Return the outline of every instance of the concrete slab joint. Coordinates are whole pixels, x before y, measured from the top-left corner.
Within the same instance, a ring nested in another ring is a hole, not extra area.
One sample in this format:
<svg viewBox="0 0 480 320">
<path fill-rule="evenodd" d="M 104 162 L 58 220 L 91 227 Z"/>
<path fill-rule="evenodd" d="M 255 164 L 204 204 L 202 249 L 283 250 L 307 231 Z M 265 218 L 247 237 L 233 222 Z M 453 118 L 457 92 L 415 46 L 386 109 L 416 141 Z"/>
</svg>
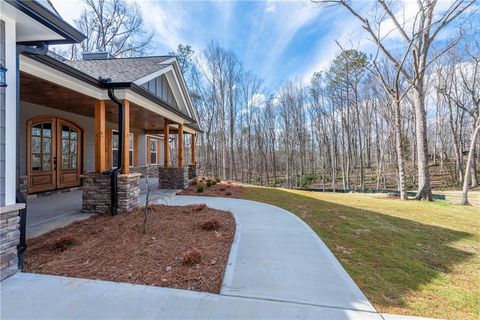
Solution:
<svg viewBox="0 0 480 320">
<path fill-rule="evenodd" d="M 158 177 L 159 181 L 158 188 L 161 189 L 184 189 L 188 187 L 189 173 L 189 167 L 158 167 Z"/>
<path fill-rule="evenodd" d="M 24 208 L 24 204 L 16 204 L 0 208 L 0 280 L 3 280 L 15 274 L 18 270 L 18 261 L 17 246 L 20 240 L 20 221 L 19 210 Z"/>
<path fill-rule="evenodd" d="M 89 174 L 81 176 L 82 182 L 82 212 L 91 213 L 109 213 L 111 205 L 111 179 L 109 175 L 97 174 Z M 119 174 L 118 179 L 117 195 L 118 203 L 118 211 L 121 213 L 128 213 L 139 207 L 140 186 L 139 185 L 141 173 L 131 173 L 127 174 Z"/>
</svg>

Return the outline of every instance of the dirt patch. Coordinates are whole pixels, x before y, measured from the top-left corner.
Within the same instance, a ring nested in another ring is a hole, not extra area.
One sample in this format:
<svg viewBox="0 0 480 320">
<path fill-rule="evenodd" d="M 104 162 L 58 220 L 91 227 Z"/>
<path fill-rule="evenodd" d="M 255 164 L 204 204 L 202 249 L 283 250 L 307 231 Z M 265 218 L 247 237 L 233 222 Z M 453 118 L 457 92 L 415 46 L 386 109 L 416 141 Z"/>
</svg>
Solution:
<svg viewBox="0 0 480 320">
<path fill-rule="evenodd" d="M 186 189 L 181 191 L 177 194 L 181 195 L 200 196 L 225 197 L 232 198 L 241 198 L 241 195 L 244 188 L 242 185 L 236 183 L 230 182 L 221 182 L 214 184 L 216 185 L 207 186 L 206 180 L 200 180 L 195 181 L 197 182 Z M 198 184 L 203 184 L 203 191 L 199 192 Z"/>
<path fill-rule="evenodd" d="M 56 275 L 141 284 L 208 292 L 219 293 L 235 230 L 235 223 L 232 213 L 213 209 L 204 205 L 182 206 L 169 206 L 153 205 L 148 217 L 147 234 L 143 234 L 143 209 L 130 214 L 123 214 L 113 217 L 109 215 L 98 215 L 29 240 L 25 258 L 25 271 L 29 272 Z M 205 230 L 202 226 L 206 221 L 215 221 L 219 224 L 217 230 Z"/>
</svg>

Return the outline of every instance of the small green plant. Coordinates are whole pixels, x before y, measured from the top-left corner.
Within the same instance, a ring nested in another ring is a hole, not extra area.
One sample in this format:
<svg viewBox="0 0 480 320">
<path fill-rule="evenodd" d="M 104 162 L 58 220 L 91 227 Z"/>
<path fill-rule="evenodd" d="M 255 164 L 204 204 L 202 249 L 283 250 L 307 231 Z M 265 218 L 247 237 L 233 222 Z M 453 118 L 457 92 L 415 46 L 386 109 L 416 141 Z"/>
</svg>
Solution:
<svg viewBox="0 0 480 320">
<path fill-rule="evenodd" d="M 214 180 L 210 179 L 209 179 L 206 181 L 207 187 L 212 187 L 210 186 L 214 185 Z"/>
<path fill-rule="evenodd" d="M 202 193 L 204 190 L 204 184 L 202 183 L 198 183 L 196 187 L 196 191 L 199 193 Z"/>
<path fill-rule="evenodd" d="M 304 188 L 308 188 L 312 185 L 316 178 L 316 176 L 311 174 L 309 175 L 304 175 L 301 179 L 300 183 L 300 187 Z"/>
<path fill-rule="evenodd" d="M 218 177 L 216 177 L 214 178 L 217 183 L 220 183 L 222 180 Z"/>
</svg>

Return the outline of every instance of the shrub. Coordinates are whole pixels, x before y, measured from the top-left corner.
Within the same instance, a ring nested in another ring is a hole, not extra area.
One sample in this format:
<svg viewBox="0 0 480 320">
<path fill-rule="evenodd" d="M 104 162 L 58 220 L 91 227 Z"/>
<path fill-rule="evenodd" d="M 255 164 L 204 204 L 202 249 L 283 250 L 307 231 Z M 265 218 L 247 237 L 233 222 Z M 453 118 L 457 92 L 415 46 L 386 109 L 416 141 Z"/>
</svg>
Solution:
<svg viewBox="0 0 480 320">
<path fill-rule="evenodd" d="M 206 181 L 207 187 L 211 187 L 214 183 L 215 182 L 211 179 L 209 179 Z"/>
<path fill-rule="evenodd" d="M 75 246 L 78 245 L 78 240 L 76 237 L 72 236 L 64 236 L 55 241 L 55 242 L 53 246 L 54 250 L 63 251 L 67 250 L 67 249 Z"/>
<path fill-rule="evenodd" d="M 214 178 L 217 183 L 220 183 L 221 181 L 222 180 L 218 177 L 216 177 Z"/>
<path fill-rule="evenodd" d="M 191 266 L 195 265 L 201 262 L 202 258 L 201 252 L 198 249 L 195 248 L 191 249 L 190 249 L 183 253 L 182 262 L 184 265 Z"/>
<path fill-rule="evenodd" d="M 220 227 L 220 223 L 215 219 L 213 218 L 205 221 L 201 224 L 201 228 L 206 231 L 211 231 L 218 230 Z"/>
<path fill-rule="evenodd" d="M 201 193 L 204 191 L 204 184 L 202 183 L 198 183 L 200 184 L 197 184 L 196 188 L 196 192 Z"/>
<path fill-rule="evenodd" d="M 306 188 L 310 187 L 313 183 L 315 181 L 316 177 L 315 175 L 306 175 L 302 177 L 300 181 L 300 187 L 305 188 Z"/>
</svg>

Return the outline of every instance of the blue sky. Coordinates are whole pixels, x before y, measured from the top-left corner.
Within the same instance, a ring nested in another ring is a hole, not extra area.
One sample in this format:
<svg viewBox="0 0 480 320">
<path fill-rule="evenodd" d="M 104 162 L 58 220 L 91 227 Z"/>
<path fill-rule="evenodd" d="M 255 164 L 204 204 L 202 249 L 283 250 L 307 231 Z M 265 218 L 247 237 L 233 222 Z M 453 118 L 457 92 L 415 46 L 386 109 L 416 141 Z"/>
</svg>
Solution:
<svg viewBox="0 0 480 320">
<path fill-rule="evenodd" d="M 314 72 L 327 68 L 329 63 L 340 51 L 334 40 L 339 40 L 343 47 L 360 49 L 369 52 L 374 47 L 367 39 L 359 23 L 343 10 L 321 7 L 308 1 L 167 1 L 138 0 L 147 29 L 156 31 L 151 54 L 159 55 L 174 51 L 179 43 L 191 45 L 197 54 L 201 53 L 210 41 L 215 41 L 225 48 L 234 52 L 243 61 L 245 68 L 265 80 L 265 86 L 272 91 L 288 79 L 298 79 L 307 82 Z M 71 23 L 80 13 L 79 7 L 83 5 L 80 0 L 52 0 L 53 4 L 64 18 Z M 358 1 L 357 5 L 367 6 L 368 1 Z M 440 1 L 440 6 L 448 4 L 448 0 Z"/>
</svg>

